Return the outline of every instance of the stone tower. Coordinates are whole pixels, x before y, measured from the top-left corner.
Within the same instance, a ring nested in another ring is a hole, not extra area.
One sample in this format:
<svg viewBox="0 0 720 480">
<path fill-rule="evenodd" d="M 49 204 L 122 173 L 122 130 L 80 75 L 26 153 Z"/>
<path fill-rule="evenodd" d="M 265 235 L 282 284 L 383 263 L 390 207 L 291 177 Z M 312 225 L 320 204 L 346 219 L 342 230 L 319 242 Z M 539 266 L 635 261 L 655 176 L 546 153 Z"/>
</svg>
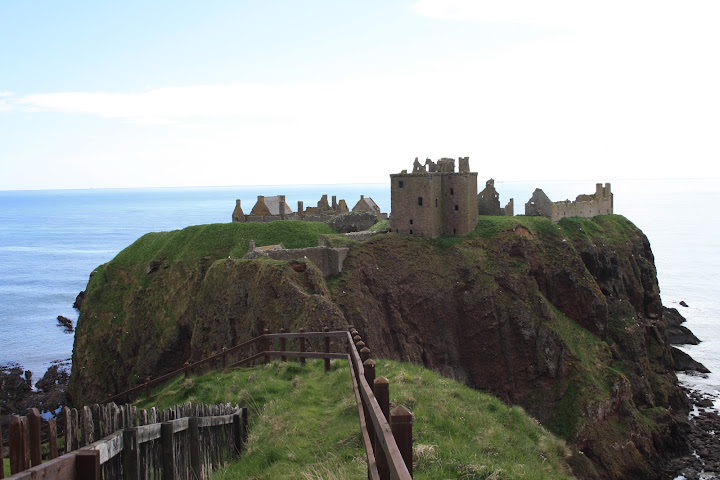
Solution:
<svg viewBox="0 0 720 480">
<path fill-rule="evenodd" d="M 390 226 L 393 232 L 433 238 L 443 235 L 458 236 L 466 235 L 474 229 L 478 222 L 477 172 L 470 172 L 469 157 L 460 157 L 459 162 L 459 171 L 455 173 L 455 160 L 450 158 L 442 158 L 435 163 L 428 158 L 423 166 L 415 159 L 412 173 L 402 172 L 398 174 L 391 174 L 391 209 Z"/>
</svg>

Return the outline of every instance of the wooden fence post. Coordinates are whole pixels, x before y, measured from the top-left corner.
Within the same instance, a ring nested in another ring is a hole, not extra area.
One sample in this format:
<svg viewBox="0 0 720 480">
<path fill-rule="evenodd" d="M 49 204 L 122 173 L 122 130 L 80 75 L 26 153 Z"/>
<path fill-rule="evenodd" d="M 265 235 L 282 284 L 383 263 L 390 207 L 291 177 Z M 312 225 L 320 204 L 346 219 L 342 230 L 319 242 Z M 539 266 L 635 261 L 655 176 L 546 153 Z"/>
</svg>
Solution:
<svg viewBox="0 0 720 480">
<path fill-rule="evenodd" d="M 10 419 L 9 427 L 10 457 L 11 474 L 15 474 L 30 468 L 29 461 L 29 454 L 27 446 L 27 418 L 14 415 Z"/>
<path fill-rule="evenodd" d="M 359 353 L 360 357 L 363 362 L 370 358 L 370 351 L 368 347 L 363 347 L 360 351 Z"/>
<path fill-rule="evenodd" d="M 263 351 L 266 352 L 270 350 L 270 341 L 268 338 L 264 338 L 262 343 Z M 265 354 L 264 357 L 264 362 L 265 364 L 269 363 L 269 355 Z M 270 334 L 270 330 L 266 328 L 263 331 L 263 335 Z"/>
<path fill-rule="evenodd" d="M 286 345 L 287 341 L 286 338 L 281 338 L 281 342 L 280 343 L 281 347 L 281 351 L 284 352 L 286 351 Z M 281 362 L 285 362 L 287 361 L 287 357 L 285 356 L 281 356 Z M 287 333 L 287 331 L 285 328 L 281 328 L 280 333 L 283 334 Z"/>
<path fill-rule="evenodd" d="M 324 341 L 324 352 L 326 353 L 330 353 L 330 338 L 325 336 Z M 324 359 L 324 364 L 325 370 L 326 372 L 330 371 L 330 361 L 329 357 Z M 329 327 L 324 327 L 322 332 L 326 332 L 326 333 L 330 331 Z"/>
<path fill-rule="evenodd" d="M 150 398 L 151 396 L 151 390 L 150 385 L 149 383 L 151 379 L 148 377 L 146 377 L 145 382 L 145 394 L 146 398 Z"/>
<path fill-rule="evenodd" d="M 72 438 L 72 450 L 77 450 L 79 447 L 79 428 L 78 430 L 79 422 L 79 418 L 78 411 L 75 407 L 71 411 L 71 429 L 73 434 L 71 440 Z"/>
<path fill-rule="evenodd" d="M 191 479 L 198 480 L 202 478 L 200 449 L 199 432 L 199 426 L 198 417 L 193 416 L 189 418 L 190 451 L 191 461 L 190 465 L 191 469 Z"/>
<path fill-rule="evenodd" d="M 403 405 L 399 405 L 392 410 L 390 414 L 390 423 L 391 429 L 399 450 L 404 460 L 411 477 L 413 472 L 413 460 L 412 431 L 413 417 L 411 412 Z"/>
<path fill-rule="evenodd" d="M 190 373 L 189 362 L 185 362 L 184 365 L 184 377 L 185 379 L 189 379 L 190 377 Z"/>
<path fill-rule="evenodd" d="M 37 408 L 30 408 L 27 415 L 28 423 L 28 429 L 30 449 L 30 454 L 31 466 L 36 466 L 42 464 L 41 453 L 41 442 L 40 438 L 41 434 L 41 417 Z"/>
<path fill-rule="evenodd" d="M 127 428 L 123 430 L 123 480 L 139 480 L 140 478 L 139 472 L 140 464 L 140 456 L 138 440 L 138 431 L 137 426 L 133 428 Z"/>
<path fill-rule="evenodd" d="M 376 379 L 374 383 L 374 394 L 381 410 L 386 419 L 389 421 L 389 382 L 387 378 L 381 376 Z M 383 450 L 380 446 L 381 444 L 376 433 L 373 443 L 374 445 L 374 451 L 379 475 L 381 480 L 390 480 L 390 474 L 388 461 Z"/>
<path fill-rule="evenodd" d="M 56 420 L 53 418 L 49 418 L 48 423 L 48 433 L 49 451 L 49 455 L 50 459 L 54 459 L 58 457 L 57 427 Z"/>
<path fill-rule="evenodd" d="M 100 450 L 83 449 L 76 452 L 76 480 L 101 480 L 100 471 Z"/>
<path fill-rule="evenodd" d="M 176 478 L 175 465 L 174 430 L 172 422 L 163 422 L 161 425 L 161 437 L 162 459 L 162 479 L 174 480 Z"/>
<path fill-rule="evenodd" d="M 305 337 L 300 337 L 300 352 L 303 353 L 306 351 L 306 341 Z M 305 366 L 306 358 L 302 356 L 301 355 L 300 360 L 301 366 Z M 305 333 L 305 329 L 300 327 L 299 332 L 301 333 Z"/>
<path fill-rule="evenodd" d="M 240 412 L 232 415 L 233 419 L 232 427 L 234 442 L 234 446 L 231 458 L 233 457 L 240 456 L 243 447 L 242 434 L 243 436 L 242 427 L 242 418 Z"/>
<path fill-rule="evenodd" d="M 227 349 L 224 345 L 222 348 L 222 356 L 221 358 L 222 370 L 225 370 L 227 365 Z"/>
</svg>

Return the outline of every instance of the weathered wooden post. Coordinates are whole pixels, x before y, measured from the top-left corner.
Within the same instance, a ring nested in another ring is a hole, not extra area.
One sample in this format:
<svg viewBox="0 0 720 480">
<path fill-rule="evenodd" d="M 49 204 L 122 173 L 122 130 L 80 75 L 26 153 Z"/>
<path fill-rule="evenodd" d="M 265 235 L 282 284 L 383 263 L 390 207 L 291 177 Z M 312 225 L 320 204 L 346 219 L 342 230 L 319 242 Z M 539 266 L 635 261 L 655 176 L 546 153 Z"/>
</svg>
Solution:
<svg viewBox="0 0 720 480">
<path fill-rule="evenodd" d="M 145 382 L 145 396 L 148 398 L 150 398 L 151 394 L 150 383 L 149 383 L 151 379 L 148 377 L 146 377 Z"/>
<path fill-rule="evenodd" d="M 49 455 L 50 459 L 57 458 L 59 453 L 58 449 L 57 434 L 57 427 L 56 420 L 51 417 L 48 421 L 48 433 L 49 451 Z"/>
<path fill-rule="evenodd" d="M 9 429 L 10 451 L 10 458 L 11 474 L 15 474 L 30 468 L 30 460 L 28 444 L 28 427 L 26 417 L 14 415 L 10 418 Z"/>
<path fill-rule="evenodd" d="M 123 459 L 123 480 L 140 480 L 140 454 L 138 432 L 137 426 L 132 428 L 127 428 L 123 430 L 123 449 L 122 453 Z"/>
<path fill-rule="evenodd" d="M 224 345 L 222 348 L 222 355 L 221 360 L 222 370 L 224 370 L 226 369 L 227 361 L 227 349 Z"/>
<path fill-rule="evenodd" d="M 172 422 L 163 422 L 161 425 L 161 437 L 162 459 L 162 479 L 174 480 L 176 477 L 175 466 L 176 462 L 175 455 L 174 427 Z"/>
<path fill-rule="evenodd" d="M 72 437 L 72 450 L 77 450 L 80 446 L 80 429 L 79 414 L 77 409 L 73 408 L 71 411 L 71 419 L 73 436 Z"/>
<path fill-rule="evenodd" d="M 198 480 L 202 478 L 200 449 L 199 426 L 198 417 L 194 416 L 189 418 L 190 453 L 191 459 L 190 467 L 191 479 Z"/>
<path fill-rule="evenodd" d="M 303 353 L 306 351 L 306 341 L 305 337 L 300 337 L 300 352 Z M 305 366 L 305 364 L 306 360 L 304 356 L 300 356 L 300 360 L 301 366 Z M 305 329 L 300 327 L 299 332 L 301 333 L 305 333 Z"/>
<path fill-rule="evenodd" d="M 374 383 L 374 393 L 379 406 L 386 419 L 389 419 L 389 382 L 387 378 L 381 376 L 376 379 Z M 389 466 L 387 458 L 382 448 L 377 433 L 374 439 L 374 451 L 379 475 L 381 480 L 390 480 L 390 475 Z"/>
<path fill-rule="evenodd" d="M 184 377 L 185 379 L 189 379 L 190 377 L 190 373 L 189 362 L 186 361 L 184 364 Z"/>
<path fill-rule="evenodd" d="M 324 339 L 324 353 L 330 353 L 330 339 L 327 335 Z M 325 370 L 326 372 L 330 371 L 330 361 L 329 357 L 324 359 L 324 364 Z M 329 327 L 324 327 L 322 331 L 326 333 L 330 331 Z"/>
<path fill-rule="evenodd" d="M 265 336 L 261 344 L 264 352 L 266 352 L 270 350 L 270 340 L 266 337 Z M 269 363 L 269 355 L 266 353 L 264 356 L 264 362 L 265 364 Z M 266 328 L 262 331 L 264 335 L 270 334 L 270 330 Z"/>
<path fill-rule="evenodd" d="M 370 351 L 368 347 L 364 347 L 359 351 L 360 357 L 363 362 L 370 358 Z"/>
<path fill-rule="evenodd" d="M 286 351 L 286 345 L 287 341 L 286 338 L 281 338 L 280 344 L 281 346 L 281 351 L 284 352 Z M 281 356 L 281 362 L 285 362 L 287 361 L 287 357 L 285 356 Z M 287 333 L 287 331 L 285 328 L 281 328 L 280 333 L 283 334 Z"/>
<path fill-rule="evenodd" d="M 359 351 L 367 345 L 361 340 L 358 340 L 355 345 L 357 350 Z"/>
<path fill-rule="evenodd" d="M 28 423 L 28 427 L 30 450 L 30 454 L 31 466 L 36 466 L 42 464 L 41 453 L 41 442 L 40 438 L 41 434 L 41 417 L 37 408 L 30 408 L 27 415 Z"/>
<path fill-rule="evenodd" d="M 100 469 L 100 450 L 81 450 L 76 453 L 76 480 L 101 480 Z"/>
<path fill-rule="evenodd" d="M 413 415 L 405 406 L 399 405 L 392 410 L 390 414 L 390 424 L 392 432 L 399 450 L 402 456 L 409 473 L 412 477 L 413 469 L 413 460 L 412 456 L 413 452 L 412 437 L 412 433 Z"/>
</svg>

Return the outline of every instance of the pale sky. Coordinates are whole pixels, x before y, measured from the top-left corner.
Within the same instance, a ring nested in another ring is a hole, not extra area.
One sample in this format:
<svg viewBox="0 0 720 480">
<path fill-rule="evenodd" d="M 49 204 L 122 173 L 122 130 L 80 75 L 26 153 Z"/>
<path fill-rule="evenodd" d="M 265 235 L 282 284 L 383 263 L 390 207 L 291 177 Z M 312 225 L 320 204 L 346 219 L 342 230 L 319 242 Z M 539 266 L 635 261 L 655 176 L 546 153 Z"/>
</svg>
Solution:
<svg viewBox="0 0 720 480">
<path fill-rule="evenodd" d="M 565 179 L 599 181 L 629 178 L 720 178 L 720 1 L 676 1 L 485 0 L 241 1 L 130 0 L 121 2 L 26 0 L 0 0 L 0 190 L 17 189 L 243 185 L 388 182 L 388 174 L 411 168 L 414 159 L 469 156 L 472 170 L 501 181 Z"/>
</svg>

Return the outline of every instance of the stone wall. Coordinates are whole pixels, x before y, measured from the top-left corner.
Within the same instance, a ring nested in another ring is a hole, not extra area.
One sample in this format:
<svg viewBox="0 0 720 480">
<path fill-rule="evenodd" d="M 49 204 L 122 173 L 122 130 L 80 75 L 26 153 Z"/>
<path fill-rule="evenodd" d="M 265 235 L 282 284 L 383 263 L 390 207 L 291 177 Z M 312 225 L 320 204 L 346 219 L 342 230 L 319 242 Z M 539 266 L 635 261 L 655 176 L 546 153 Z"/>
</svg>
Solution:
<svg viewBox="0 0 720 480">
<path fill-rule="evenodd" d="M 595 194 L 588 195 L 584 194 L 577 196 L 575 201 L 566 200 L 552 203 L 551 213 L 550 217 L 553 222 L 557 222 L 566 217 L 574 217 L 591 218 L 600 215 L 613 214 L 613 196 L 610 183 L 606 183 L 604 187 L 600 182 L 596 186 Z"/>
<path fill-rule="evenodd" d="M 552 202 L 540 188 L 536 188 L 531 197 L 525 205 L 525 215 L 530 216 L 543 216 L 549 218 L 551 217 L 552 209 Z"/>
<path fill-rule="evenodd" d="M 297 260 L 310 260 L 322 273 L 324 277 L 334 276 L 339 274 L 342 270 L 343 263 L 348 254 L 349 248 L 337 248 L 322 246 L 299 249 L 287 249 L 271 250 L 263 253 L 270 258 L 276 260 L 288 261 Z"/>
</svg>

